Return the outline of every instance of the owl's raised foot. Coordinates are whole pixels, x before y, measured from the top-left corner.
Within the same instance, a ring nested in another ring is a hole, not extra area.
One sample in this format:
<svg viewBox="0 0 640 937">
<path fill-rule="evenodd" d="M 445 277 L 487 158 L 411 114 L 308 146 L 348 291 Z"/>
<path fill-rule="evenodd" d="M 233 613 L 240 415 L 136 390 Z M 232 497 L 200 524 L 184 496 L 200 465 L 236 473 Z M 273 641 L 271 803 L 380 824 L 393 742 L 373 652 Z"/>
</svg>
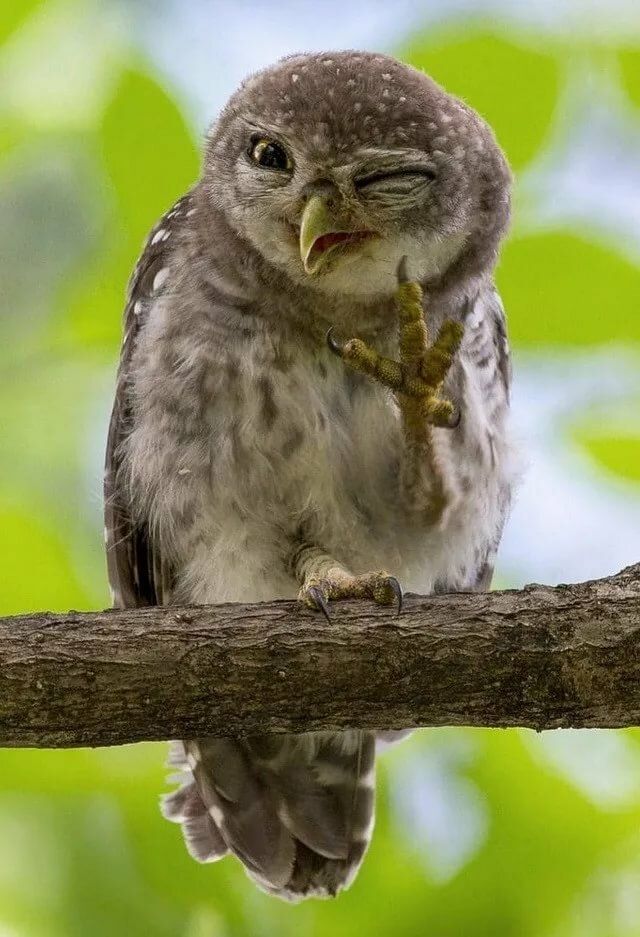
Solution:
<svg viewBox="0 0 640 937">
<path fill-rule="evenodd" d="M 377 604 L 384 606 L 397 605 L 397 615 L 401 613 L 403 602 L 403 592 L 398 580 L 384 571 L 371 572 L 358 576 L 352 576 L 336 570 L 336 575 L 329 574 L 321 578 L 311 578 L 305 581 L 298 595 L 298 599 L 309 608 L 320 611 L 330 620 L 329 601 L 353 598 L 370 598 Z"/>
<path fill-rule="evenodd" d="M 442 395 L 442 386 L 463 337 L 463 324 L 447 319 L 442 325 L 434 342 L 430 346 L 422 305 L 422 290 L 419 283 L 407 280 L 406 259 L 402 258 L 398 270 L 398 285 L 395 296 L 399 319 L 399 338 L 400 360 L 396 361 L 381 355 L 361 339 L 353 338 L 342 344 L 338 342 L 330 328 L 326 338 L 329 348 L 351 368 L 367 375 L 397 393 L 411 423 L 418 421 L 443 428 L 455 428 L 460 420 L 460 415 L 453 403 Z"/>
</svg>

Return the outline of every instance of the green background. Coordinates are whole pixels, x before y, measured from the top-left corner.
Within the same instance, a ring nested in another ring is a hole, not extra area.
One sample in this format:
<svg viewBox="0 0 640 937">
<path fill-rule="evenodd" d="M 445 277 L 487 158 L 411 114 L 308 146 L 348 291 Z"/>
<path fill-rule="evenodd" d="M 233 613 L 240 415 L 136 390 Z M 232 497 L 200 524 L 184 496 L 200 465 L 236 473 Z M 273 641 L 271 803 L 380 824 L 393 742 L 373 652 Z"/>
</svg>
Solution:
<svg viewBox="0 0 640 937">
<path fill-rule="evenodd" d="M 177 828 L 161 820 L 156 806 L 164 784 L 165 745 L 71 752 L 0 751 L 0 937 L 111 937 L 117 935 L 172 937 L 407 935 L 497 937 L 628 937 L 640 934 L 640 735 L 636 733 L 535 733 L 442 729 L 420 732 L 381 760 L 378 820 L 373 845 L 355 886 L 335 902 L 286 906 L 257 892 L 232 860 L 200 868 L 185 855 Z M 199 132 L 183 94 L 134 41 L 115 4 L 4 2 L 0 11 L 0 614 L 38 609 L 99 608 L 108 604 L 101 535 L 101 459 L 118 351 L 123 289 L 147 229 L 198 174 Z M 577 75 L 598 76 L 615 87 L 629 125 L 640 129 L 640 50 L 625 40 L 590 41 L 583 36 L 526 32 L 500 21 L 480 20 L 413 30 L 394 52 L 427 71 L 482 112 L 494 127 L 520 179 L 567 130 Z M 597 226 L 536 224 L 532 189 L 517 185 L 515 225 L 501 260 L 497 279 L 508 310 L 516 362 L 561 361 L 615 349 L 638 369 L 640 268 L 625 239 Z M 594 394 L 592 405 L 568 416 L 560 430 L 563 445 L 601 492 L 614 489 L 638 505 L 640 474 L 639 391 L 609 405 Z M 501 569 L 502 582 L 527 573 Z"/>
</svg>

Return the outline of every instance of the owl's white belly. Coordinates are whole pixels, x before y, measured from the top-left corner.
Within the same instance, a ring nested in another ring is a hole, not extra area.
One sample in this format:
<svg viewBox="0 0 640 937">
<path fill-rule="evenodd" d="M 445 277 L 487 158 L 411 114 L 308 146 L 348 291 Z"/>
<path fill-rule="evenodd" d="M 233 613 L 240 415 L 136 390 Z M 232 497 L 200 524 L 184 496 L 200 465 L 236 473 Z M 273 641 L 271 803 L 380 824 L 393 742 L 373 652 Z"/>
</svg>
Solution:
<svg viewBox="0 0 640 937">
<path fill-rule="evenodd" d="M 315 543 L 355 573 L 384 568 L 399 579 L 406 590 L 428 593 L 436 587 L 454 589 L 471 584 L 490 544 L 497 539 L 502 513 L 501 500 L 511 467 L 505 430 L 493 427 L 493 442 L 489 446 L 482 395 L 475 390 L 472 371 L 467 375 L 464 419 L 465 443 L 456 447 L 452 466 L 457 494 L 441 525 L 434 527 L 406 515 L 400 502 L 399 467 L 404 448 L 399 414 L 390 393 L 362 378 L 345 380 L 342 362 L 329 360 L 320 376 L 307 365 L 271 380 L 268 402 L 246 386 L 242 407 L 226 436 L 217 431 L 215 460 L 217 468 L 212 479 L 213 533 L 188 562 L 182 577 L 181 597 L 194 602 L 253 601 L 295 597 L 299 587 L 287 570 L 287 555 L 298 536 Z M 255 380 L 255 374 L 247 373 L 247 381 Z"/>
</svg>

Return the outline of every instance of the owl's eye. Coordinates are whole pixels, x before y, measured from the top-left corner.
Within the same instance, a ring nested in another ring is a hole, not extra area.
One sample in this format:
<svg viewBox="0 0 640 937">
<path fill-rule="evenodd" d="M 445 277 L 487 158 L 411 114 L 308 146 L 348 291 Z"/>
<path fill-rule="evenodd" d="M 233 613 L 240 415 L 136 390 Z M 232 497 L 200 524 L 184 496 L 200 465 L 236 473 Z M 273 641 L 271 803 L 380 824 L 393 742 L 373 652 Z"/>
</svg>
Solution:
<svg viewBox="0 0 640 937">
<path fill-rule="evenodd" d="M 435 169 L 424 166 L 407 166 L 402 168 L 377 171 L 372 172 L 365 176 L 357 177 L 354 181 L 357 190 L 378 189 L 396 189 L 400 191 L 407 191 L 426 182 L 432 182 L 437 176 Z"/>
<path fill-rule="evenodd" d="M 249 148 L 248 153 L 252 160 L 262 167 L 282 171 L 286 171 L 291 170 L 293 164 L 291 159 L 282 145 L 275 141 L 268 138 L 252 138 Z"/>
</svg>

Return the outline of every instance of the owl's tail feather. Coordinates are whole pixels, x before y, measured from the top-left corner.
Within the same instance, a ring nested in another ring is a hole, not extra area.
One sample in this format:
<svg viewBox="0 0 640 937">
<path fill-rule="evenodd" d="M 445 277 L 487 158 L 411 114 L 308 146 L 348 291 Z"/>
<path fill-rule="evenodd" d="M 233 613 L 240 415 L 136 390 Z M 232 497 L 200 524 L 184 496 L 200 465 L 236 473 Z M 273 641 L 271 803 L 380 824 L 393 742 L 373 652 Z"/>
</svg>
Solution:
<svg viewBox="0 0 640 937">
<path fill-rule="evenodd" d="M 230 851 L 242 861 L 251 877 L 266 891 L 293 902 L 309 896 L 330 897 L 351 884 L 366 851 L 372 833 L 374 814 L 374 735 L 351 730 L 343 733 L 311 733 L 293 736 L 261 736 L 242 741 L 211 739 L 173 744 L 170 762 L 183 771 L 183 786 L 164 799 L 163 810 L 166 817 L 182 824 L 188 851 L 199 861 L 215 861 Z"/>
<path fill-rule="evenodd" d="M 181 824 L 186 846 L 191 856 L 198 861 L 203 862 L 216 861 L 228 853 L 228 848 L 218 829 L 208 813 L 193 781 L 186 782 L 173 793 L 164 797 L 161 806 L 163 814 L 167 819 Z"/>
</svg>

